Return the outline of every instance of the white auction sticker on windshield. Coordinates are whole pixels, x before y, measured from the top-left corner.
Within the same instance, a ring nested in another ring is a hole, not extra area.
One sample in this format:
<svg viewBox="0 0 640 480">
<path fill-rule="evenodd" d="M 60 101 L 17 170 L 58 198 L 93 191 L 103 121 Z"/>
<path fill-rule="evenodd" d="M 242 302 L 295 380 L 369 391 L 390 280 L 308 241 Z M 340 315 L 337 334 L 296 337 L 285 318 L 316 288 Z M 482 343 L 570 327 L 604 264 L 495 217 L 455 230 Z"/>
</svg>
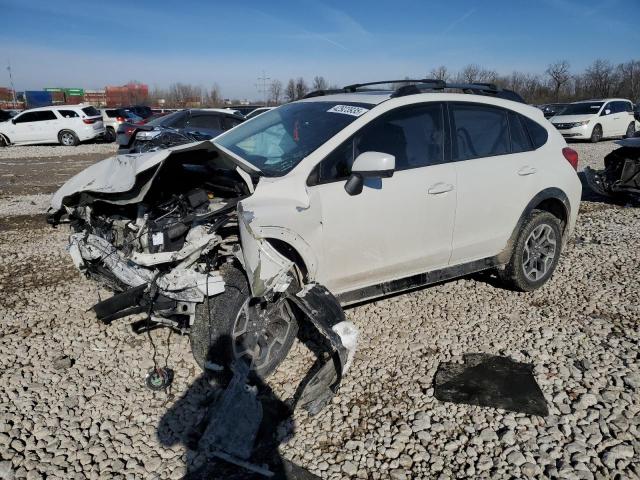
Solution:
<svg viewBox="0 0 640 480">
<path fill-rule="evenodd" d="M 335 113 L 339 113 L 358 117 L 362 115 L 368 111 L 368 109 L 362 107 L 346 105 L 335 105 L 330 109 L 326 112 Z"/>
</svg>

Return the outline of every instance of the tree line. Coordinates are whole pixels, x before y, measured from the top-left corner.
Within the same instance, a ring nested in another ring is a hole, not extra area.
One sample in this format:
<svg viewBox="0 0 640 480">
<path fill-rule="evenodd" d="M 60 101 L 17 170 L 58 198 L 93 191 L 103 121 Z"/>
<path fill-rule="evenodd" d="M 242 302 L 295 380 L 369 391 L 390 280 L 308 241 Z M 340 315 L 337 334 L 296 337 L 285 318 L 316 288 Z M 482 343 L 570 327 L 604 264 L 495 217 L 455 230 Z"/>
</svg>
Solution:
<svg viewBox="0 0 640 480">
<path fill-rule="evenodd" d="M 424 77 L 458 83 L 473 83 L 478 82 L 489 83 L 516 91 L 529 103 L 536 104 L 559 102 L 568 102 L 592 98 L 617 97 L 627 98 L 634 102 L 640 101 L 640 60 L 631 60 L 624 63 L 616 64 L 604 59 L 597 59 L 581 72 L 572 71 L 570 62 L 566 60 L 559 60 L 549 64 L 544 72 L 532 73 L 517 71 L 505 75 L 477 64 L 470 64 L 458 71 L 454 71 L 443 65 L 431 69 Z M 218 85 L 214 83 L 210 88 L 175 82 L 166 89 L 154 89 L 150 94 L 150 101 L 155 104 L 160 99 L 164 99 L 164 106 L 168 108 L 185 108 L 201 106 L 217 107 L 239 104 L 240 100 L 225 100 Z M 268 84 L 266 95 L 268 105 L 276 105 L 300 99 L 312 91 L 338 89 L 337 85 L 331 84 L 322 76 L 315 76 L 309 84 L 303 77 L 291 78 L 285 82 L 277 79 Z"/>
</svg>

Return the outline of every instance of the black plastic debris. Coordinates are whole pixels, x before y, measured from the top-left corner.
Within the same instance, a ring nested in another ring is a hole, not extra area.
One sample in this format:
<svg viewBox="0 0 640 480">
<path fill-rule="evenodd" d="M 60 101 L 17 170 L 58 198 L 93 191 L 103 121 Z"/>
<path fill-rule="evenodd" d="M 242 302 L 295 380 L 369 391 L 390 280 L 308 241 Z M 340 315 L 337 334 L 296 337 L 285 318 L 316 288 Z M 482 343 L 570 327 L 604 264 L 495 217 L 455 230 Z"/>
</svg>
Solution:
<svg viewBox="0 0 640 480">
<path fill-rule="evenodd" d="M 543 395 L 533 375 L 533 365 L 529 364 L 516 362 L 510 358 L 477 353 L 464 355 L 464 364 L 450 363 L 441 363 L 437 371 L 434 379 L 435 397 L 441 401 L 469 404 L 497 408 L 534 415 L 543 416 L 548 415 L 548 408 Z"/>
</svg>

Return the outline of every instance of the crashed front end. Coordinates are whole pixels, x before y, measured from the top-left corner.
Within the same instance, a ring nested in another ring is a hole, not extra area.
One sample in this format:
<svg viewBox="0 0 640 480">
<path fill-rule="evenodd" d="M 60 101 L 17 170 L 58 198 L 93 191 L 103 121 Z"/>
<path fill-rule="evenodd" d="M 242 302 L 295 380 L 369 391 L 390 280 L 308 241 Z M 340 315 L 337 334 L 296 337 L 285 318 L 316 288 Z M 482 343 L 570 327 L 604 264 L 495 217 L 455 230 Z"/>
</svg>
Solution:
<svg viewBox="0 0 640 480">
<path fill-rule="evenodd" d="M 51 223 L 69 222 L 72 230 L 69 241 L 69 252 L 74 263 L 81 272 L 117 295 L 94 307 L 99 318 L 106 323 L 133 313 L 147 312 L 153 322 L 184 330 L 192 323 L 196 305 L 224 290 L 224 282 L 219 271 L 220 266 L 240 255 L 237 219 L 237 203 L 251 193 L 253 186 L 248 175 L 239 173 L 237 167 L 223 160 L 206 143 L 199 146 L 140 155 L 122 155 L 96 164 L 72 179 L 53 197 Z"/>
<path fill-rule="evenodd" d="M 295 263 L 277 251 L 267 239 L 261 238 L 252 230 L 253 213 L 243 211 L 242 200 L 253 195 L 259 178 L 251 168 L 224 154 L 211 142 L 202 142 L 144 154 L 122 155 L 99 162 L 70 180 L 54 195 L 49 220 L 51 224 L 68 223 L 72 229 L 68 249 L 75 265 L 84 274 L 112 292 L 113 296 L 93 306 L 96 316 L 106 324 L 129 315 L 143 313 L 145 318 L 131 325 L 137 334 L 162 325 L 186 333 L 194 323 L 197 311 L 208 305 L 209 300 L 225 291 L 224 269 L 231 264 L 246 274 L 252 297 L 262 304 L 286 300 L 318 336 L 328 353 L 316 365 L 299 390 L 298 399 L 311 410 L 318 411 L 336 390 L 355 350 L 355 327 L 346 320 L 338 302 L 324 287 L 305 281 Z"/>
</svg>

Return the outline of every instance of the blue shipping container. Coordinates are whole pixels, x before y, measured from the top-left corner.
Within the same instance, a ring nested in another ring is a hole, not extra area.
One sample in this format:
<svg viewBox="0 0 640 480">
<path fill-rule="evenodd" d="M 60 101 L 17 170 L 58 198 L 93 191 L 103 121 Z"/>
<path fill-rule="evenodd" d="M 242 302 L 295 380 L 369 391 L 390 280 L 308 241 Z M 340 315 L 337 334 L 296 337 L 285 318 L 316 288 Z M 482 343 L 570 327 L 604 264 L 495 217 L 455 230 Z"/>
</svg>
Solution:
<svg viewBox="0 0 640 480">
<path fill-rule="evenodd" d="M 25 91 L 25 96 L 26 104 L 27 108 L 31 108 L 47 106 L 52 105 L 52 96 L 51 92 L 45 91 Z"/>
</svg>

